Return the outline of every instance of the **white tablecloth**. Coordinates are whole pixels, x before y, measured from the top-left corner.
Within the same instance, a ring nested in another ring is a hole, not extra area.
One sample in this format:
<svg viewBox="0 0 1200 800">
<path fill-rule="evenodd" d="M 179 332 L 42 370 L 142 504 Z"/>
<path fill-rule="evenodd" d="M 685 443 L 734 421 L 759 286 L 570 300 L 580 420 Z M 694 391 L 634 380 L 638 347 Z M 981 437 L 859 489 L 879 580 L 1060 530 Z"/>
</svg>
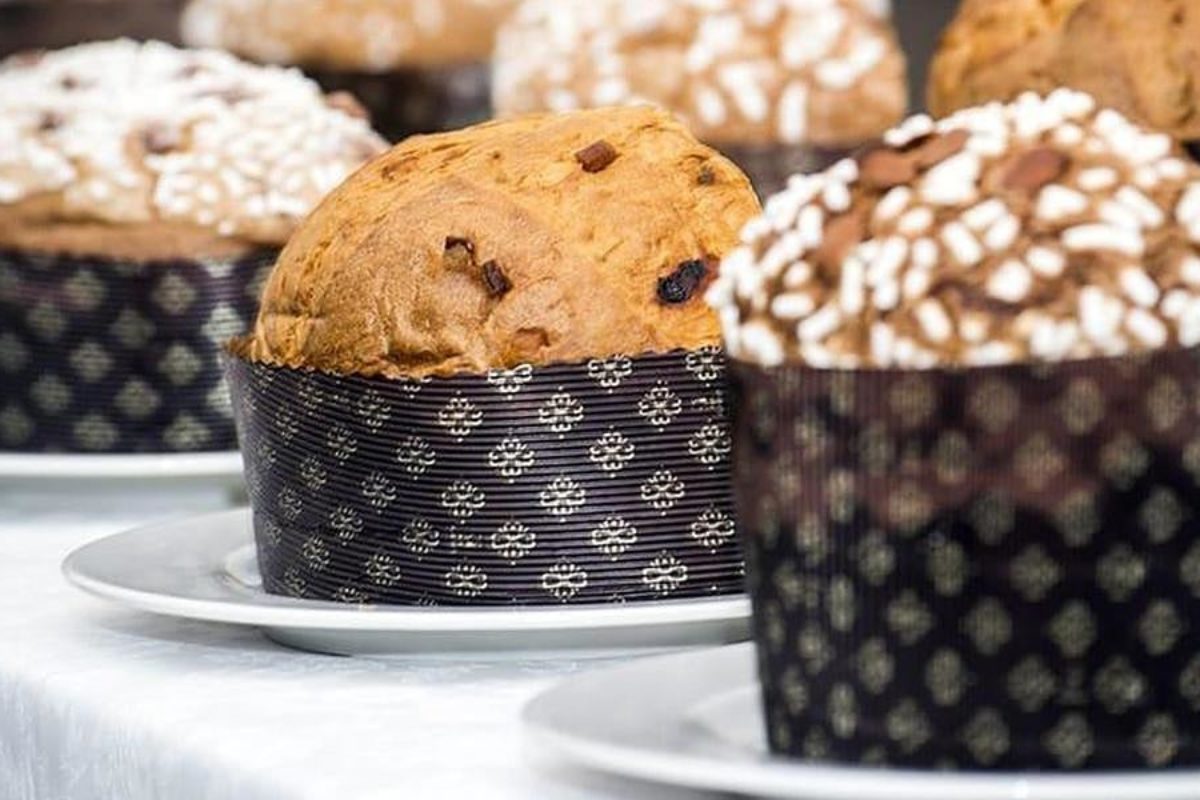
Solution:
<svg viewBox="0 0 1200 800">
<path fill-rule="evenodd" d="M 80 593 L 60 578 L 59 563 L 71 549 L 91 539 L 174 513 L 194 512 L 196 504 L 160 497 L 140 505 L 115 496 L 92 498 L 81 508 L 73 496 L 17 497 L 0 485 L 0 800 L 460 800 L 518 799 L 595 800 L 698 797 L 586 774 L 544 761 L 523 742 L 518 715 L 524 702 L 557 679 L 598 663 L 462 660 L 403 661 L 328 657 L 288 651 L 267 641 L 252 630 L 160 618 L 110 606 Z"/>
</svg>

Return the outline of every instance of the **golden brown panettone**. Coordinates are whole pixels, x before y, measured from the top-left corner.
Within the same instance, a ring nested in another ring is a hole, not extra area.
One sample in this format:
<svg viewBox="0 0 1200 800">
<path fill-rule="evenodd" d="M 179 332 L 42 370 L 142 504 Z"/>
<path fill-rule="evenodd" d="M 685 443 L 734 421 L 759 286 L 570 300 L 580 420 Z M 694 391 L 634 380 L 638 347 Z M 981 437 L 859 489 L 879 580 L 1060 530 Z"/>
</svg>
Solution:
<svg viewBox="0 0 1200 800">
<path fill-rule="evenodd" d="M 967 0 L 944 37 L 932 67 L 929 94 L 930 108 L 938 114 L 993 100 L 1011 100 L 1027 89 L 1044 93 L 1063 85 L 1092 93 L 1102 105 L 1113 107 L 1138 121 L 1166 131 L 1181 140 L 1200 139 L 1200 6 L 1189 0 Z"/>
<path fill-rule="evenodd" d="M 668 114 L 645 107 L 525 117 L 407 141 L 369 164 L 326 199 L 287 245 L 266 287 L 255 333 L 237 349 L 254 360 L 332 372 L 394 377 L 440 375 L 704 346 L 719 341 L 718 323 L 703 301 L 703 290 L 715 274 L 718 260 L 736 244 L 740 227 L 759 210 L 746 177 L 722 156 L 700 144 Z"/>
<path fill-rule="evenodd" d="M 902 118 L 907 100 L 905 59 L 888 16 L 888 5 L 870 0 L 808 0 L 804 3 L 748 2 L 737 0 L 594 0 L 567 4 L 557 0 L 525 0 L 497 33 L 493 101 L 499 115 L 549 110 L 558 111 L 650 102 L 677 113 L 703 141 L 720 145 L 814 145 L 822 147 L 855 146 L 876 137 Z"/>
</svg>

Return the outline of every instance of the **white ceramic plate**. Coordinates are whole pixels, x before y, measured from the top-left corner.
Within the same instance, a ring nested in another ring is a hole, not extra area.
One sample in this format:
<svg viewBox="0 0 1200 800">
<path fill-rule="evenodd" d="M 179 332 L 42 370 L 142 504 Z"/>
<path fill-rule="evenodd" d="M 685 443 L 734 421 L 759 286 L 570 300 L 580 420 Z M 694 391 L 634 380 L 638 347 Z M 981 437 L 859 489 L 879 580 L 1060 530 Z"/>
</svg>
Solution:
<svg viewBox="0 0 1200 800">
<path fill-rule="evenodd" d="M 661 784 L 750 796 L 807 800 L 1195 800 L 1200 797 L 1200 770 L 1184 770 L 1154 773 L 1023 774 L 931 772 L 815 765 L 769 757 L 765 742 L 753 645 L 747 644 L 639 660 L 625 665 L 581 674 L 533 699 L 523 714 L 534 745 L 579 766 Z"/>
<path fill-rule="evenodd" d="M 342 654 L 443 654 L 449 652 L 557 652 L 604 655 L 636 649 L 673 648 L 744 640 L 749 634 L 749 600 L 744 597 L 595 606 L 553 606 L 510 608 L 429 608 L 353 606 L 280 597 L 264 593 L 257 575 L 249 509 L 239 509 L 137 529 L 88 544 L 68 556 L 62 568 L 68 580 L 92 594 L 144 611 L 192 619 L 255 626 L 280 643 L 312 651 Z"/>
<path fill-rule="evenodd" d="M 127 481 L 131 479 L 157 481 L 220 481 L 239 486 L 242 480 L 242 462 L 240 452 L 224 452 L 164 454 L 106 454 L 100 455 L 76 454 L 0 453 L 0 480 L 37 482 L 56 481 Z"/>
</svg>

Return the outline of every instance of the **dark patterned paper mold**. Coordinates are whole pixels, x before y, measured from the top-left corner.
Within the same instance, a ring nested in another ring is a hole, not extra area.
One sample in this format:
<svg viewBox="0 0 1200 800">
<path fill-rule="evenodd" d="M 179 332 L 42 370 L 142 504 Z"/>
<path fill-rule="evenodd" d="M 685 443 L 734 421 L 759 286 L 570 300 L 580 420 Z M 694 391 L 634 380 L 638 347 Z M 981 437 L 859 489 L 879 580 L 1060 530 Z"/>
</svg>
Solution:
<svg viewBox="0 0 1200 800">
<path fill-rule="evenodd" d="M 743 569 L 733 521 L 723 357 L 716 348 L 662 355 L 594 360 L 581 364 L 494 370 L 486 375 L 406 380 L 342 376 L 229 360 L 229 372 L 251 497 L 260 566 L 268 592 L 315 599 L 384 604 L 515 605 L 623 602 L 731 594 L 742 591 Z"/>
<path fill-rule="evenodd" d="M 808 759 L 940 768 L 1087 770 L 1101 768 L 1155 768 L 1200 764 L 1200 465 L 1200 350 L 1184 350 L 1041 366 L 1014 365 L 956 371 L 836 371 L 792 365 L 771 369 L 734 362 L 732 369 L 736 491 L 752 592 L 771 747 L 777 752 Z"/>
<path fill-rule="evenodd" d="M 228 450 L 236 447 L 236 436 L 219 354 L 224 341 L 247 330 L 256 312 L 259 289 L 275 256 L 266 251 L 232 261 L 179 260 L 131 263 L 98 258 L 38 255 L 15 251 L 0 251 L 0 450 L 31 452 L 167 452 Z"/>
</svg>

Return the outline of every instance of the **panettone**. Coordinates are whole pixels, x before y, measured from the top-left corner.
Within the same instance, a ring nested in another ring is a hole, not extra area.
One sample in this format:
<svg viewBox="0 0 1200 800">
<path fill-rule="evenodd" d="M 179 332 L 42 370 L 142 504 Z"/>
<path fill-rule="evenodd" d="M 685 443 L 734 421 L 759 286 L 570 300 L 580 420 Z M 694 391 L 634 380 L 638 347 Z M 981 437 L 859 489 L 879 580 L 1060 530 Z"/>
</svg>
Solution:
<svg viewBox="0 0 1200 800">
<path fill-rule="evenodd" d="M 489 56 L 496 29 L 516 0 L 193 0 L 185 11 L 183 21 L 184 41 L 197 46 L 221 47 L 256 61 L 365 72 L 383 72 L 403 66 L 432 66 L 484 60 Z"/>
<path fill-rule="evenodd" d="M 736 243 L 740 227 L 759 210 L 746 177 L 726 159 L 699 143 L 668 114 L 647 108 L 625 108 L 525 117 L 407 141 L 369 164 L 338 189 L 315 211 L 286 247 L 266 287 L 254 335 L 236 348 L 255 361 L 339 373 L 394 377 L 439 375 L 698 347 L 718 342 L 718 324 L 702 298 L 720 259 Z"/>
<path fill-rule="evenodd" d="M 494 103 L 499 115 L 650 102 L 679 114 L 702 141 L 718 145 L 815 145 L 823 147 L 854 146 L 876 137 L 902 117 L 906 105 L 905 60 L 887 13 L 888 5 L 860 0 L 812 0 L 803 3 L 743 2 L 736 0 L 604 0 L 565 4 L 555 0 L 526 0 L 499 31 L 495 60 Z"/>
<path fill-rule="evenodd" d="M 47 253 L 71 253 L 141 261 L 156 259 L 226 256 L 282 244 L 303 216 L 352 170 L 385 147 L 352 101 L 326 97 L 316 84 L 294 71 L 248 64 L 222 52 L 181 50 L 161 43 L 118 40 L 14 57 L 0 63 L 0 248 Z"/>
<path fill-rule="evenodd" d="M 822 174 L 798 180 L 767 204 L 765 215 L 744 229 L 745 244 L 726 259 L 710 297 L 725 317 L 727 348 L 736 358 L 769 366 L 792 361 L 822 368 L 929 368 L 1083 360 L 1200 345 L 1200 169 L 1185 159 L 1166 134 L 1145 130 L 1083 93 L 1061 88 L 1046 97 L 1025 93 L 1015 103 L 966 109 L 937 122 L 919 115 L 885 135 L 883 145 Z"/>
<path fill-rule="evenodd" d="M 929 94 L 930 109 L 939 114 L 992 100 L 1010 101 L 1026 89 L 1045 93 L 1064 85 L 1091 93 L 1102 104 L 1183 140 L 1200 139 L 1200 15 L 1192 2 L 1172 0 L 967 0 L 945 35 L 932 67 Z"/>
</svg>

